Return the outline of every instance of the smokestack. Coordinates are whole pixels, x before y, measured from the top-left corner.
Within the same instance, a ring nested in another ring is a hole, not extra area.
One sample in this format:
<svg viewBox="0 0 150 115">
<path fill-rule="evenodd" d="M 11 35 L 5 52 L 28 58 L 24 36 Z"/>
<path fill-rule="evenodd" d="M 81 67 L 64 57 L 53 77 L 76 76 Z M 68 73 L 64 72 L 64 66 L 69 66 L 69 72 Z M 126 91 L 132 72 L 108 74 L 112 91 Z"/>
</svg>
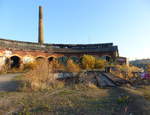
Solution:
<svg viewBox="0 0 150 115">
<path fill-rule="evenodd" d="M 43 44 L 44 42 L 44 36 L 43 23 L 43 10 L 41 6 L 39 6 L 39 31 L 38 35 L 39 33 L 38 38 L 38 42 L 39 44 Z"/>
</svg>

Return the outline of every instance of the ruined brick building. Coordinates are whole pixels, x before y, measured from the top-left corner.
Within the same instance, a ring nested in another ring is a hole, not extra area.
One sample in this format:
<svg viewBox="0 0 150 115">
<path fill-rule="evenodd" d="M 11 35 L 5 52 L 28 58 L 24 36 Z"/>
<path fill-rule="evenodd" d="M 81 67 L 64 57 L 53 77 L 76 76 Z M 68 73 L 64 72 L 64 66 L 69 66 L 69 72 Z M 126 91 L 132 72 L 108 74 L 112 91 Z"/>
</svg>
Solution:
<svg viewBox="0 0 150 115">
<path fill-rule="evenodd" d="M 93 55 L 94 56 L 98 58 L 104 58 L 108 61 L 110 60 L 114 60 L 119 57 L 118 48 L 118 47 L 113 45 L 113 43 L 95 44 L 50 44 L 44 43 L 43 20 L 43 18 L 42 7 L 39 7 L 39 34 L 38 43 L 28 42 L 18 41 L 12 40 L 0 39 L 0 65 L 5 64 L 7 60 L 11 61 L 11 67 L 19 67 L 20 65 L 21 64 L 26 63 L 39 59 L 45 59 L 49 61 L 51 61 L 54 59 L 58 59 L 64 60 L 70 58 L 74 60 L 78 60 L 82 56 L 85 54 Z"/>
</svg>

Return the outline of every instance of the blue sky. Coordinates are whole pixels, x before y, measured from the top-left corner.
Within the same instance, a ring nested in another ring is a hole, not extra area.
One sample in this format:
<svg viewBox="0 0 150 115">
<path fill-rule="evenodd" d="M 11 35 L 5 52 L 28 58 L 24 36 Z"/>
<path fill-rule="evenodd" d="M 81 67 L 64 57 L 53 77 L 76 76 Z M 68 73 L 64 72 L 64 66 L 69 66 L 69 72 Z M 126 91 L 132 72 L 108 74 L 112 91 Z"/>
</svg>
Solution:
<svg viewBox="0 0 150 115">
<path fill-rule="evenodd" d="M 150 0 L 0 0 L 0 38 L 5 38 L 15 40 L 26 41 L 37 42 L 38 34 L 38 6 L 41 5 L 43 6 L 44 14 L 44 26 L 45 42 L 48 43 L 101 43 L 112 42 L 116 45 L 118 45 L 120 55 L 125 56 L 130 58 L 146 58 L 150 57 Z"/>
</svg>

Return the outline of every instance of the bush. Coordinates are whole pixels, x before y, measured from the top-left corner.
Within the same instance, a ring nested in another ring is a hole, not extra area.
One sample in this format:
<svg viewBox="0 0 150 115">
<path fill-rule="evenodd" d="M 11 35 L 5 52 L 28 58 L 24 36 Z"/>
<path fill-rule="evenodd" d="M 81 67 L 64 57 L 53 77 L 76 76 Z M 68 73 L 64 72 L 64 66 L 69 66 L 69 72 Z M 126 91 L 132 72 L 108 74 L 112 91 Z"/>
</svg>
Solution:
<svg viewBox="0 0 150 115">
<path fill-rule="evenodd" d="M 101 59 L 97 59 L 99 60 L 96 60 L 95 64 L 95 68 L 98 69 L 103 69 L 105 67 L 106 63 L 106 61 Z"/>
<path fill-rule="evenodd" d="M 37 63 L 34 61 L 35 62 L 31 62 L 24 64 L 24 70 L 28 70 L 33 69 L 36 67 Z"/>
<path fill-rule="evenodd" d="M 81 59 L 81 65 L 83 69 L 103 69 L 105 67 L 106 63 L 106 61 L 102 59 L 97 59 L 93 56 L 89 55 L 84 55 Z"/>
<path fill-rule="evenodd" d="M 79 65 L 76 64 L 72 61 L 74 60 L 69 59 L 67 62 L 67 67 L 66 68 L 67 72 L 79 72 L 80 70 L 80 69 Z"/>
<path fill-rule="evenodd" d="M 9 66 L 7 65 L 3 65 L 1 66 L 0 67 L 0 74 L 3 74 L 8 72 Z"/>
<path fill-rule="evenodd" d="M 146 73 L 147 71 L 150 75 L 150 64 L 147 64 L 146 69 Z"/>
<path fill-rule="evenodd" d="M 58 60 L 54 60 L 48 63 L 53 67 L 51 67 L 53 72 L 56 72 L 60 70 L 63 71 L 66 69 L 64 65 L 60 63 L 59 62 Z"/>
<path fill-rule="evenodd" d="M 112 71 L 112 75 L 113 74 L 118 77 L 123 78 L 128 80 L 134 78 L 138 77 L 137 74 L 133 74 L 136 72 L 140 71 L 140 69 L 139 68 L 134 66 L 120 65 L 115 65 L 114 67 L 117 69 L 114 71 Z"/>
<path fill-rule="evenodd" d="M 64 83 L 57 80 L 56 79 L 54 76 L 53 69 L 52 70 L 52 65 L 47 63 L 46 61 L 45 61 L 38 62 L 38 65 L 36 67 L 25 74 L 25 84 L 27 89 L 33 90 L 37 91 L 35 90 L 45 90 L 45 89 L 47 90 L 59 87 L 59 88 L 64 86 Z"/>
<path fill-rule="evenodd" d="M 94 69 L 95 67 L 96 58 L 94 56 L 88 55 L 84 55 L 81 60 L 81 64 L 84 70 L 85 69 Z"/>
</svg>

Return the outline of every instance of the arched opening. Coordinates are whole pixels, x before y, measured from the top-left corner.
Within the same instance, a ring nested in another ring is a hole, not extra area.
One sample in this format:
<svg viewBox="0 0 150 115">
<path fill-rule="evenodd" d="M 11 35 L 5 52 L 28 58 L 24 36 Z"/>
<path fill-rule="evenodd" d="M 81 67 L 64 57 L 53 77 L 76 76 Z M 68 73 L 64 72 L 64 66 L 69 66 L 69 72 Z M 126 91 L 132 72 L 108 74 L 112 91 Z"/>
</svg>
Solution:
<svg viewBox="0 0 150 115">
<path fill-rule="evenodd" d="M 38 61 L 44 61 L 46 59 L 43 57 L 37 57 L 36 60 L 36 61 L 40 62 Z"/>
<path fill-rule="evenodd" d="M 72 59 L 75 63 L 79 63 L 80 62 L 80 58 L 76 57 L 77 56 L 73 56 L 69 58 Z"/>
<path fill-rule="evenodd" d="M 55 58 L 53 57 L 49 57 L 48 60 L 50 62 L 54 60 Z"/>
<path fill-rule="evenodd" d="M 9 59 L 11 60 L 11 68 L 19 68 L 20 67 L 20 63 L 21 59 L 17 56 L 13 56 Z"/>
<path fill-rule="evenodd" d="M 58 59 L 59 63 L 66 64 L 67 64 L 68 58 L 69 57 L 64 56 L 63 57 L 59 57 Z"/>
<path fill-rule="evenodd" d="M 100 57 L 100 58 L 105 60 L 109 62 L 111 61 L 111 56 L 105 55 L 107 56 L 104 56 Z"/>
</svg>

